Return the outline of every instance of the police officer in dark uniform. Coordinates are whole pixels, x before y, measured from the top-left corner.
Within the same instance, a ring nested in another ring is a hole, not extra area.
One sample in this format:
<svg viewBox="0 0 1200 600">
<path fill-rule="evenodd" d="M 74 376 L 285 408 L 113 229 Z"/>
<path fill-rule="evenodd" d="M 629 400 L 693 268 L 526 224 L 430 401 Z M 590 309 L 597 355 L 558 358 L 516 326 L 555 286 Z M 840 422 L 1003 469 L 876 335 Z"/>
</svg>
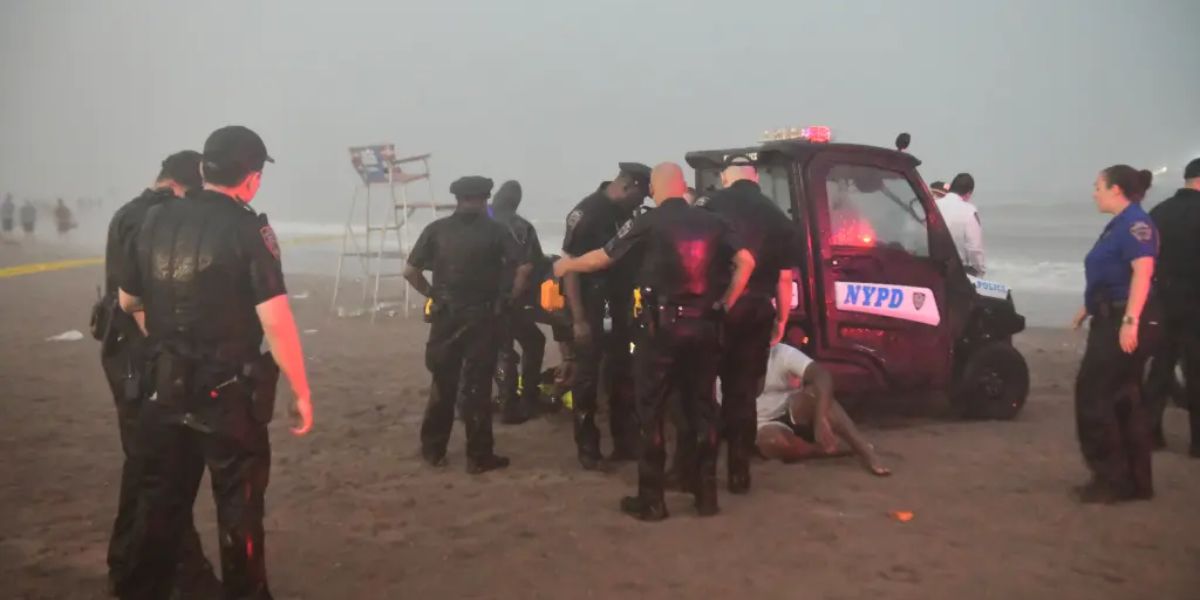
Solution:
<svg viewBox="0 0 1200 600">
<path fill-rule="evenodd" d="M 717 411 L 715 385 L 720 352 L 720 330 L 724 313 L 735 306 L 754 268 L 754 260 L 725 221 L 708 212 L 692 209 L 683 198 L 686 188 L 680 166 L 666 162 L 653 170 L 651 190 L 658 207 L 638 218 L 602 248 L 576 258 L 563 258 L 555 266 L 555 273 L 600 271 L 617 261 L 626 260 L 633 251 L 643 250 L 637 281 L 643 300 L 643 320 L 638 330 L 634 360 L 637 413 L 641 435 L 638 494 L 622 500 L 621 510 L 641 520 L 662 520 L 668 515 L 664 501 L 664 474 L 663 415 L 669 394 L 680 393 L 682 406 L 696 440 L 699 483 L 694 491 L 698 513 L 706 517 L 718 511 L 716 484 L 717 438 Z M 730 282 L 722 291 L 717 284 L 723 280 Z"/>
<path fill-rule="evenodd" d="M 1113 216 L 1085 260 L 1086 288 L 1084 305 L 1073 322 L 1077 329 L 1090 316 L 1091 324 L 1075 388 L 1077 430 L 1083 456 L 1093 475 L 1089 483 L 1076 489 L 1078 499 L 1085 503 L 1109 503 L 1152 498 L 1151 456 L 1152 446 L 1141 386 L 1146 357 L 1152 350 L 1156 319 L 1149 308 L 1151 284 L 1158 250 L 1158 232 L 1140 204 L 1153 179 L 1149 171 L 1138 171 L 1126 165 L 1116 165 L 1101 172 L 1095 183 L 1094 199 L 1099 210 Z"/>
<path fill-rule="evenodd" d="M 629 372 L 629 348 L 632 288 L 631 278 L 619 271 L 614 273 L 569 274 L 564 279 L 564 291 L 572 316 L 577 372 L 572 390 L 576 445 L 580 463 L 587 471 L 597 468 L 601 462 L 600 435 L 595 419 L 602 363 L 607 370 L 604 379 L 609 381 L 610 428 L 613 438 L 613 460 L 628 460 L 635 456 L 636 440 Z M 642 202 L 648 193 L 650 167 L 636 163 L 620 163 L 618 176 L 585 198 L 567 215 L 563 251 L 568 256 L 580 256 L 602 247 L 615 236 L 622 223 L 628 222 L 634 208 Z M 607 335 L 604 329 L 606 312 L 611 324 L 612 333 Z"/>
<path fill-rule="evenodd" d="M 755 268 L 745 292 L 734 309 L 726 315 L 724 342 L 719 373 L 722 391 L 721 417 L 724 439 L 728 445 L 728 486 L 731 493 L 748 493 L 750 486 L 750 457 L 754 450 L 756 435 L 756 400 L 761 391 L 771 346 L 783 339 L 791 306 L 793 267 L 799 267 L 801 256 L 795 228 L 787 215 L 762 193 L 755 168 L 748 164 L 733 164 L 722 172 L 723 190 L 697 200 L 697 206 L 715 213 L 725 219 L 755 259 Z M 818 434 L 824 431 L 824 445 L 836 445 L 836 439 L 826 420 L 823 427 L 816 426 Z"/>
<path fill-rule="evenodd" d="M 537 411 L 539 404 L 539 382 L 545 349 L 546 339 L 536 323 L 537 287 L 527 284 L 525 293 L 516 299 L 508 318 L 504 323 L 497 369 L 497 384 L 502 405 L 502 421 L 506 424 L 519 424 L 525 422 Z M 508 228 L 521 248 L 525 261 L 534 266 L 546 260 L 536 231 L 530 222 L 516 213 L 522 198 L 522 190 L 519 182 L 511 180 L 502 184 L 494 196 L 492 204 L 492 217 Z M 509 266 L 503 280 L 505 294 L 511 294 L 510 286 L 515 266 Z M 514 341 L 520 345 L 521 351 L 519 357 L 514 348 Z M 518 374 L 522 383 L 518 399 Z"/>
<path fill-rule="evenodd" d="M 108 231 L 105 268 L 105 291 L 93 314 L 93 334 L 102 342 L 101 363 L 112 392 L 117 412 L 120 439 L 124 455 L 117 511 L 108 551 L 110 589 L 117 590 L 128 568 L 137 507 L 141 463 L 137 433 L 141 406 L 152 386 L 143 375 L 145 370 L 144 337 L 139 325 L 118 307 L 118 291 L 125 269 L 127 250 L 134 241 L 148 209 L 165 201 L 201 189 L 200 152 L 182 151 L 167 157 L 153 186 L 120 208 L 112 218 Z M 181 598 L 215 596 L 220 585 L 203 553 L 189 510 L 186 516 L 176 587 Z M 185 468 L 201 474 L 204 468 L 203 457 L 197 456 Z"/>
<path fill-rule="evenodd" d="M 410 253 L 404 276 L 417 291 L 432 300 L 430 332 L 426 350 L 426 364 L 434 379 L 421 430 L 422 457 L 432 466 L 443 467 L 457 403 L 460 407 L 467 436 L 467 473 L 478 474 L 509 466 L 509 459 L 495 454 L 491 420 L 490 385 L 496 362 L 502 330 L 501 324 L 524 291 L 532 268 L 527 256 L 508 228 L 487 216 L 487 203 L 493 184 L 490 179 L 474 176 L 457 179 L 449 188 L 459 204 L 454 214 L 434 221 L 423 230 Z M 512 273 L 511 296 L 502 296 L 504 272 Z M 426 269 L 433 272 L 432 286 L 423 273 Z"/>
<path fill-rule="evenodd" d="M 217 512 L 224 598 L 269 599 L 263 525 L 264 497 L 269 474 L 270 448 L 267 427 L 274 410 L 275 387 L 280 370 L 287 375 L 296 398 L 294 409 L 301 423 L 291 431 L 301 436 L 312 426 L 311 400 L 299 337 L 288 301 L 275 234 L 264 217 L 247 206 L 259 190 L 264 162 L 271 160 L 260 137 L 246 127 L 232 126 L 216 130 L 205 142 L 202 164 L 204 189 L 183 199 L 169 199 L 148 210 L 120 282 L 120 306 L 131 315 L 143 311 L 155 390 L 142 407 L 139 438 L 145 458 L 138 509 L 140 518 L 130 577 L 116 590 L 122 599 L 159 599 L 167 597 L 201 473 L 188 467 L 199 457 L 209 466 Z M 259 351 L 265 336 L 270 353 Z"/>
<path fill-rule="evenodd" d="M 1181 359 L 1185 377 L 1184 395 L 1190 415 L 1190 456 L 1200 459 L 1200 157 L 1188 163 L 1184 171 L 1185 186 L 1149 212 L 1161 235 L 1161 251 L 1156 269 L 1156 291 L 1162 303 L 1166 321 L 1163 349 L 1154 359 L 1147 391 L 1151 419 L 1157 444 L 1164 447 L 1162 420 L 1168 396 L 1174 386 L 1176 362 Z"/>
</svg>

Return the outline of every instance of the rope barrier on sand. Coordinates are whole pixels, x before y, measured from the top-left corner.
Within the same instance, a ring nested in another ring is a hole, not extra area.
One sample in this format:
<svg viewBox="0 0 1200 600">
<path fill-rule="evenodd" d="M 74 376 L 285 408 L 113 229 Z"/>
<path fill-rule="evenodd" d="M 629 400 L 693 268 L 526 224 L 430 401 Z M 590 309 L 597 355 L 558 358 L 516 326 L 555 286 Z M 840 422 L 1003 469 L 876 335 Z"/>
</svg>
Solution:
<svg viewBox="0 0 1200 600">
<path fill-rule="evenodd" d="M 104 257 L 94 257 L 90 258 L 72 259 L 26 264 L 0 268 L 0 279 L 84 267 L 100 265 L 104 263 Z M 340 239 L 341 235 L 308 235 L 289 238 L 281 242 L 287 245 L 299 245 Z"/>
</svg>

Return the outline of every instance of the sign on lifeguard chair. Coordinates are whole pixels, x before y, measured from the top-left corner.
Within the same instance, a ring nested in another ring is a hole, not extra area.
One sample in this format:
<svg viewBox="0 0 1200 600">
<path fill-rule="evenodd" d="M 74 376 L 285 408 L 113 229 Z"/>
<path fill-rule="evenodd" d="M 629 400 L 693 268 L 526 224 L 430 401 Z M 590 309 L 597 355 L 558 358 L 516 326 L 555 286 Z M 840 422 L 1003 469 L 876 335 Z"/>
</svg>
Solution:
<svg viewBox="0 0 1200 600">
<path fill-rule="evenodd" d="M 390 182 L 389 169 L 393 164 L 395 159 L 395 150 L 393 144 L 353 147 L 349 149 L 353 166 L 360 176 L 365 184 L 385 184 Z"/>
</svg>

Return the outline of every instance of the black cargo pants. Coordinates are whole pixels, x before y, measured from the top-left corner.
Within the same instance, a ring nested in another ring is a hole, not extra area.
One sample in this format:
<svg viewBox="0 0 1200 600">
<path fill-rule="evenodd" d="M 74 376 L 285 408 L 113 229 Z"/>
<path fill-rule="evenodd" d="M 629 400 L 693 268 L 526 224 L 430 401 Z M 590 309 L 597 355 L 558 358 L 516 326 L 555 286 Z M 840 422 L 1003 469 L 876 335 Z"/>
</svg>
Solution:
<svg viewBox="0 0 1200 600">
<path fill-rule="evenodd" d="M 263 522 L 265 489 L 268 485 L 271 451 L 267 428 L 271 412 L 253 405 L 250 384 L 237 378 L 239 368 L 182 360 L 163 355 L 155 363 L 155 396 L 148 399 L 140 413 L 139 437 L 145 458 L 131 577 L 117 592 L 123 600 L 160 600 L 168 597 L 203 470 L 194 468 L 197 459 L 208 466 L 217 513 L 223 592 L 225 598 L 269 600 L 271 596 L 267 583 Z"/>
<path fill-rule="evenodd" d="M 1200 314 L 1195 314 L 1196 306 L 1181 306 L 1172 311 L 1169 303 L 1161 349 L 1154 357 L 1147 383 L 1146 397 L 1154 436 L 1161 440 L 1163 415 L 1169 398 L 1175 390 L 1176 364 L 1182 364 L 1185 381 L 1182 392 L 1189 412 L 1192 454 L 1200 454 Z"/>
<path fill-rule="evenodd" d="M 469 459 L 480 459 L 493 454 L 492 409 L 490 400 L 491 378 L 497 359 L 500 330 L 494 306 L 443 307 L 432 319 L 426 350 L 426 363 L 433 380 L 421 430 L 422 453 L 428 458 L 439 458 L 445 455 L 453 425 L 456 403 L 460 407 L 467 437 L 467 455 Z"/>
<path fill-rule="evenodd" d="M 1108 310 L 1092 318 L 1085 352 L 1076 381 L 1075 400 L 1077 432 L 1083 456 L 1096 482 L 1119 494 L 1149 494 L 1153 492 L 1151 463 L 1152 444 L 1146 408 L 1141 394 L 1141 378 L 1148 348 L 1140 347 L 1134 354 L 1126 354 L 1119 345 L 1122 310 Z"/>
<path fill-rule="evenodd" d="M 720 324 L 713 318 L 672 318 L 661 314 L 656 318 L 648 313 L 637 333 L 636 349 L 633 358 L 637 416 L 640 433 L 638 476 L 638 496 L 649 505 L 663 502 L 665 456 L 663 422 L 667 401 L 671 394 L 678 394 L 681 411 L 690 437 L 689 446 L 695 449 L 695 461 L 698 487 L 693 491 L 698 494 L 703 489 L 715 490 L 718 443 L 718 412 L 715 395 L 715 385 L 720 353 L 719 334 Z"/>
<path fill-rule="evenodd" d="M 518 383 L 517 374 L 520 373 L 521 391 L 521 398 L 529 409 L 537 399 L 542 367 L 544 359 L 546 338 L 539 328 L 535 319 L 535 313 L 533 307 L 522 307 L 511 312 L 503 326 L 505 331 L 501 340 L 496 377 L 499 398 L 505 406 L 513 405 L 518 399 Z M 520 354 L 515 351 L 514 342 L 520 346 Z"/>
<path fill-rule="evenodd" d="M 152 383 L 144 375 L 146 371 L 143 343 L 140 339 L 125 339 L 115 344 L 111 352 L 101 356 L 101 363 L 113 397 L 117 415 L 119 436 L 124 456 L 121 472 L 117 511 L 110 539 L 107 556 L 110 583 L 118 589 L 130 570 L 142 466 L 143 460 L 138 436 L 141 408 L 152 388 Z M 207 579 L 212 572 L 212 567 L 203 554 L 202 546 L 189 509 L 184 517 L 183 532 L 176 575 L 177 587 L 182 597 L 188 597 L 188 591 L 201 579 Z M 204 468 L 203 457 L 197 456 L 180 466 L 190 475 L 196 472 L 195 481 L 197 488 Z M 195 496 L 197 490 L 193 489 L 190 495 Z"/>
<path fill-rule="evenodd" d="M 585 317 L 592 334 L 592 340 L 586 344 L 575 341 L 576 357 L 576 378 L 572 391 L 575 440 L 579 454 L 600 458 L 600 433 L 595 421 L 601 379 L 608 382 L 609 417 L 614 449 L 627 453 L 634 453 L 637 431 L 634 422 L 634 394 L 631 384 L 631 359 L 629 346 L 633 337 L 631 310 L 628 302 L 611 302 L 609 308 L 612 325 L 612 332 L 604 332 L 605 296 L 600 288 L 584 292 Z"/>
</svg>

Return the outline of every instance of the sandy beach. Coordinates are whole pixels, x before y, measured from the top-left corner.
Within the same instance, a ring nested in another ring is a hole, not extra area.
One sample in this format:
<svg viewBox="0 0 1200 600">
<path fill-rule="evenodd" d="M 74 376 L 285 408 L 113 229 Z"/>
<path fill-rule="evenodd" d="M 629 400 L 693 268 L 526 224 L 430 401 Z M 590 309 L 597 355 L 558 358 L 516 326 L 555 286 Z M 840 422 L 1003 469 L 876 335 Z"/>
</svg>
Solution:
<svg viewBox="0 0 1200 600">
<path fill-rule="evenodd" d="M 338 319 L 327 311 L 332 278 L 307 275 L 288 279 L 300 322 L 314 390 L 316 429 L 304 440 L 289 435 L 283 396 L 272 429 L 274 452 L 266 522 L 270 577 L 277 599 L 511 598 L 618 598 L 1011 599 L 1015 598 L 1188 600 L 1200 597 L 1200 521 L 1200 461 L 1186 459 L 1186 417 L 1174 407 L 1167 412 L 1168 450 L 1155 455 L 1156 500 L 1117 507 L 1078 506 L 1067 491 L 1086 477 L 1075 441 L 1071 393 L 1083 337 L 1063 330 L 1033 329 L 1018 338 L 1034 374 L 1029 405 L 1014 422 L 962 422 L 885 406 L 861 414 L 862 426 L 895 473 L 890 479 L 874 479 L 849 458 L 790 465 L 756 463 L 754 492 L 747 497 L 722 496 L 722 515 L 698 520 L 684 494 L 668 496 L 672 518 L 661 524 L 641 524 L 619 514 L 616 501 L 635 484 L 633 464 L 607 474 L 582 472 L 575 462 L 568 415 L 551 415 L 519 427 L 496 426 L 498 451 L 514 459 L 511 469 L 478 477 L 465 475 L 461 427 L 456 428 L 447 471 L 426 469 L 417 458 L 417 431 L 429 379 L 422 358 L 426 326 L 418 318 Z M 0 508 L 0 598 L 104 598 L 106 542 L 115 508 L 120 460 L 114 410 L 98 362 L 97 342 L 47 342 L 45 338 L 73 329 L 84 331 L 100 270 L 99 266 L 0 279 L 0 382 Z M 81 256 L 50 245 L 37 248 L 0 244 L 0 266 Z M 213 505 L 205 485 L 196 504 L 197 523 L 210 558 L 217 557 Z M 902 523 L 888 514 L 910 510 L 915 518 Z"/>
</svg>

